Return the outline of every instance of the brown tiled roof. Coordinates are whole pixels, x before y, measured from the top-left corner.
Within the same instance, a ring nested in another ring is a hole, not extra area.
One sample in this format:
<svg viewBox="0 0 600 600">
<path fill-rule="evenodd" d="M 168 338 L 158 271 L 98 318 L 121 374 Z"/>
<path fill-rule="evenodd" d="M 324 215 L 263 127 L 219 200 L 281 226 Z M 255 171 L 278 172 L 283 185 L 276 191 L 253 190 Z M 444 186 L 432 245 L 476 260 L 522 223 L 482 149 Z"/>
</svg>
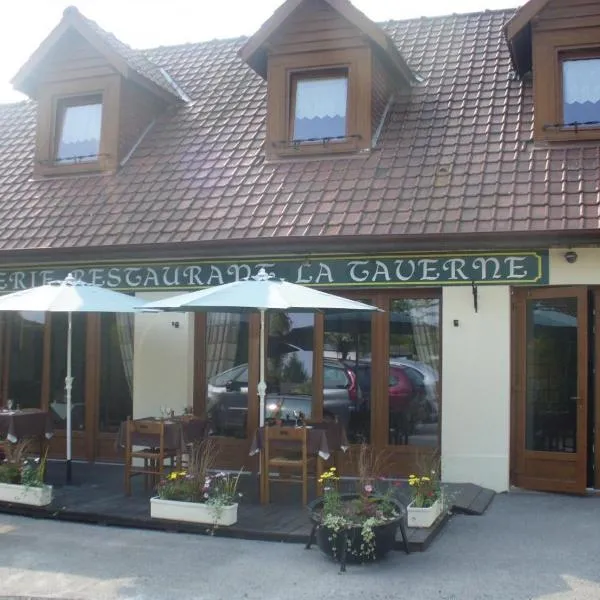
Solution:
<svg viewBox="0 0 600 600">
<path fill-rule="evenodd" d="M 341 236 L 397 236 L 399 248 L 405 239 L 466 239 L 466 234 L 550 232 L 598 230 L 600 213 L 600 144 L 575 144 L 568 147 L 549 147 L 532 144 L 532 84 L 514 79 L 502 28 L 514 11 L 489 12 L 384 23 L 383 27 L 392 36 L 411 68 L 426 80 L 415 88 L 409 105 L 397 104 L 388 116 L 376 148 L 369 156 L 267 163 L 264 158 L 266 83 L 236 56 L 244 39 L 160 48 L 144 53 L 153 63 L 163 66 L 193 100 L 160 118 L 118 174 L 36 181 L 31 180 L 34 142 L 34 105 L 25 103 L 0 107 L 0 249 L 94 247 L 227 241 L 233 253 L 241 242 L 258 239 L 305 240 L 308 249 L 316 237 L 331 239 Z"/>
</svg>

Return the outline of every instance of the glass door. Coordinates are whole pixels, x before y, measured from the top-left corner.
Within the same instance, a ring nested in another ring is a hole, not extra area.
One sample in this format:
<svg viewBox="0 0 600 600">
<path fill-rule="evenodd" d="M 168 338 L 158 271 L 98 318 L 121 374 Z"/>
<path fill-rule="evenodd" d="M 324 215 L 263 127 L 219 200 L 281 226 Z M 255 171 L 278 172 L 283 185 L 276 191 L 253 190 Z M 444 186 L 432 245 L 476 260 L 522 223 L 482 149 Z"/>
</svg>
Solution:
<svg viewBox="0 0 600 600">
<path fill-rule="evenodd" d="M 548 288 L 546 289 L 520 290 L 516 291 L 516 362 L 515 366 L 516 396 L 516 437 L 512 440 L 516 447 L 516 461 L 512 482 L 521 487 L 540 490 L 584 493 L 587 481 L 586 467 L 587 461 L 588 317 L 587 288 Z"/>
</svg>

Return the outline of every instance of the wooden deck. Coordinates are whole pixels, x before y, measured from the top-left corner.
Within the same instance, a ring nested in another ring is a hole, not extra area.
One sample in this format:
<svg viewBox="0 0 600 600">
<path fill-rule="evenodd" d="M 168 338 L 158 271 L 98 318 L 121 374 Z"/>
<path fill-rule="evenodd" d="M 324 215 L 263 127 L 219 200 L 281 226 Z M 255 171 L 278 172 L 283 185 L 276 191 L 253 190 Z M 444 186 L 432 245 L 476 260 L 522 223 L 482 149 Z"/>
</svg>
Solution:
<svg viewBox="0 0 600 600">
<path fill-rule="evenodd" d="M 0 503 L 0 511 L 34 517 L 116 526 L 213 535 L 243 539 L 298 543 L 305 543 L 309 536 L 311 527 L 306 509 L 301 506 L 299 486 L 284 484 L 272 486 L 272 503 L 266 506 L 259 504 L 257 476 L 249 474 L 242 477 L 240 488 L 243 495 L 238 511 L 238 521 L 234 526 L 218 528 L 214 531 L 206 526 L 181 522 L 162 521 L 150 518 L 149 507 L 150 492 L 144 490 L 141 478 L 134 478 L 132 497 L 125 496 L 123 490 L 123 465 L 73 463 L 73 483 L 68 486 L 64 485 L 64 463 L 51 461 L 48 466 L 47 479 L 55 488 L 55 497 L 51 506 L 40 508 Z M 450 492 L 455 510 L 468 514 L 481 514 L 492 500 L 494 493 L 471 484 L 453 486 Z M 428 529 L 408 529 L 410 551 L 424 551 L 442 529 L 448 516 Z M 398 493 L 403 502 L 407 500 L 408 486 L 398 487 Z M 403 549 L 399 542 L 396 549 Z"/>
</svg>

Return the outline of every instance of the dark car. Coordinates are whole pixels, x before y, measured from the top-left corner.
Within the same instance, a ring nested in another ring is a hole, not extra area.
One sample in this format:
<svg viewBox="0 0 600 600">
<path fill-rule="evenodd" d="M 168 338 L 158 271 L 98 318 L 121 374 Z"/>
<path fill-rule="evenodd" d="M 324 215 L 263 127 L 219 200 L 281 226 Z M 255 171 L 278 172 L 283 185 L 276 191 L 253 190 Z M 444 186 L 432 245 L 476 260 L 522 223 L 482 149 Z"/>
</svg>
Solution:
<svg viewBox="0 0 600 600">
<path fill-rule="evenodd" d="M 248 396 L 248 363 L 237 366 L 211 377 L 208 381 L 207 410 L 216 433 L 245 437 L 246 431 Z M 334 359 L 324 358 L 324 368 L 323 409 L 324 417 L 334 418 L 347 426 L 350 420 L 350 415 L 359 409 L 363 401 L 363 395 L 354 372 L 340 361 Z M 311 418 L 312 408 L 311 379 L 303 382 L 267 380 L 266 419 L 280 413 L 284 419 L 295 419 L 301 413 L 307 418 Z M 294 357 L 287 364 L 302 362 L 312 372 L 312 352 L 302 351 L 293 353 Z"/>
<path fill-rule="evenodd" d="M 408 436 L 414 432 L 416 425 L 426 419 L 426 404 L 427 392 L 423 376 L 417 371 L 397 362 L 391 361 L 388 368 L 388 395 L 390 443 L 408 443 Z M 357 426 L 353 429 L 369 429 L 370 423 L 371 388 L 372 374 L 371 359 L 360 359 L 356 361 L 345 361 L 346 366 L 355 372 L 364 397 L 364 413 L 352 416 L 356 420 Z"/>
</svg>

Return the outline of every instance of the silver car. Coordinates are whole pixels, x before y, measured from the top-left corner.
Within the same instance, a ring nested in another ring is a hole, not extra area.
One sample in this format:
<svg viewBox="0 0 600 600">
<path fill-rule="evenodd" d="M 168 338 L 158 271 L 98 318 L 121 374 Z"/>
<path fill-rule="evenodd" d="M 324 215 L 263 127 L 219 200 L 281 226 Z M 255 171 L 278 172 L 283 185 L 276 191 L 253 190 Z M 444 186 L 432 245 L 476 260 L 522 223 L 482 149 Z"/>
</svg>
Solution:
<svg viewBox="0 0 600 600">
<path fill-rule="evenodd" d="M 215 433 L 245 437 L 246 431 L 248 396 L 248 364 L 244 363 L 215 375 L 209 379 L 207 393 L 207 413 L 212 422 Z M 355 375 L 351 369 L 335 359 L 324 358 L 324 416 L 337 419 L 347 427 L 352 413 L 359 410 L 362 404 L 362 394 Z M 285 419 L 294 419 L 301 413 L 307 418 L 311 418 L 312 408 L 312 396 L 310 392 L 310 381 L 301 384 L 285 383 L 278 385 L 268 383 L 266 402 L 266 418 L 273 417 L 277 412 Z M 303 360 L 312 364 L 312 352 L 303 352 Z"/>
</svg>

